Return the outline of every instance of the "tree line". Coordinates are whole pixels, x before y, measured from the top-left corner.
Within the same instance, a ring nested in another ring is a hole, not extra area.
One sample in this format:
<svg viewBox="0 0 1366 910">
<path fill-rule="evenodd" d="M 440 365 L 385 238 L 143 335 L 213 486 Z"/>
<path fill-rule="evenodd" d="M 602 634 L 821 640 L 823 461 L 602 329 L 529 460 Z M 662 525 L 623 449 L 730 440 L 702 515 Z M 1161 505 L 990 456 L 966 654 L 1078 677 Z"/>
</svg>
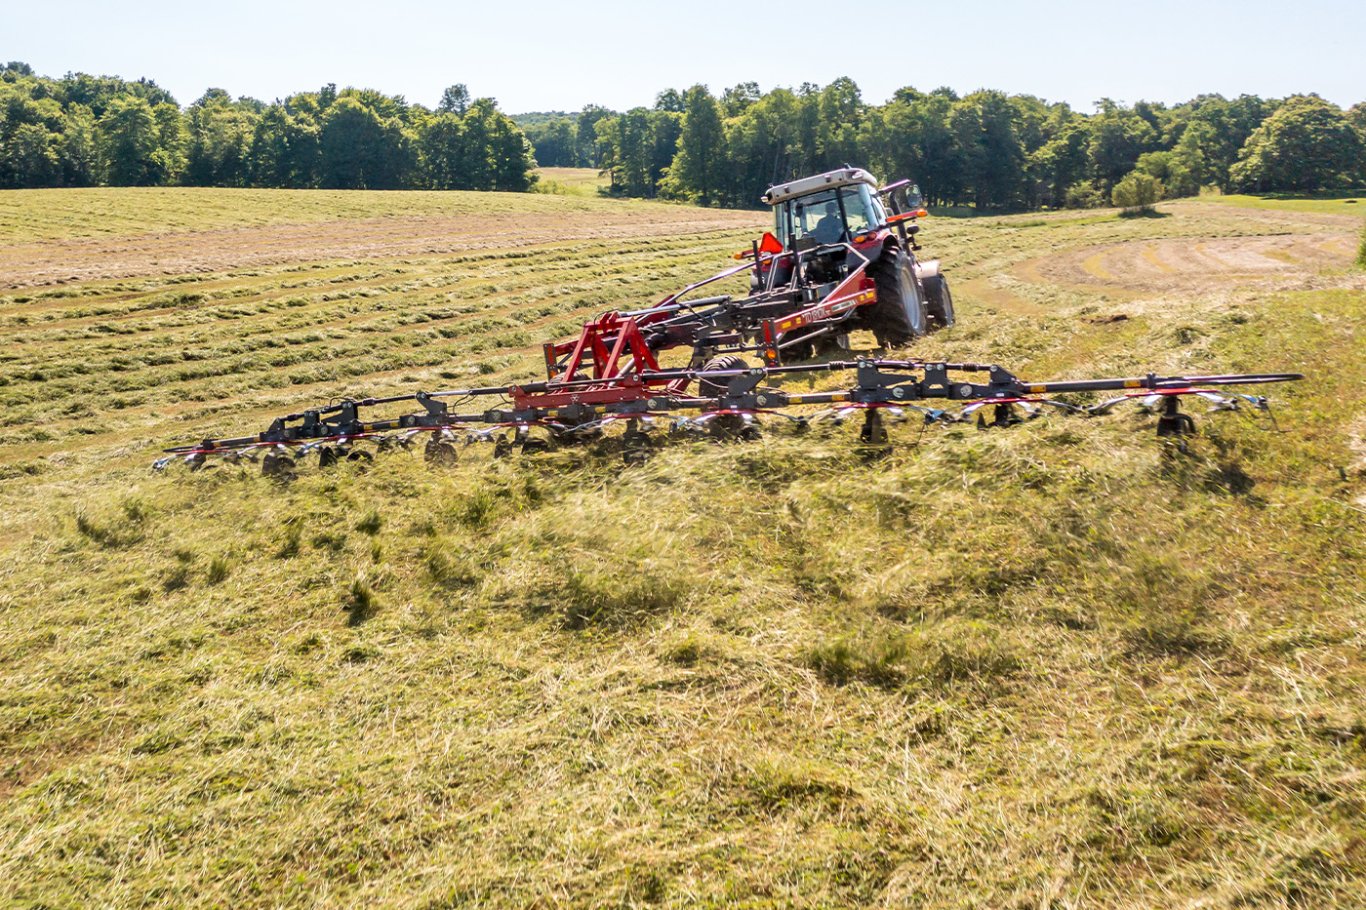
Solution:
<svg viewBox="0 0 1366 910">
<path fill-rule="evenodd" d="M 527 191 L 535 181 L 533 150 L 523 131 L 488 98 L 473 99 L 463 84 L 449 87 L 435 111 L 370 89 L 325 87 L 268 103 L 212 88 L 186 109 L 155 82 L 76 73 L 57 79 L 36 76 L 28 65 L 13 61 L 0 70 L 0 188 L 112 185 L 404 189 L 408 188 Z"/>
<path fill-rule="evenodd" d="M 463 84 L 448 87 L 435 110 L 369 89 L 325 87 L 267 103 L 212 88 L 185 109 L 155 82 L 77 73 L 54 79 L 38 76 L 22 62 L 0 68 L 0 188 L 91 185 L 469 189 L 523 191 L 533 187 L 535 166 L 595 166 L 608 174 L 614 194 L 684 200 L 704 205 L 751 207 L 772 183 L 852 163 L 881 174 L 916 178 L 934 205 L 972 205 L 983 212 L 1089 206 L 1199 193 L 1203 187 L 1255 192 L 1331 190 L 1366 184 L 1366 101 L 1345 111 L 1313 94 L 1274 99 L 1204 95 L 1174 106 L 1145 102 L 1126 105 L 1103 98 L 1090 115 L 1031 96 L 983 90 L 960 96 L 951 89 L 899 89 L 885 105 L 867 104 L 852 79 L 762 92 L 750 81 L 714 94 L 704 86 L 660 92 L 653 106 L 618 112 L 594 104 L 572 115 L 549 113 L 508 117 L 491 98 L 472 99 Z"/>
<path fill-rule="evenodd" d="M 1051 207 L 1089 207 L 1109 204 L 1118 185 L 1168 197 L 1196 195 L 1206 186 L 1228 192 L 1323 191 L 1366 184 L 1366 101 L 1346 111 L 1312 94 L 1276 99 L 1206 95 L 1172 106 L 1141 101 L 1129 106 L 1103 98 L 1092 115 L 1031 96 L 984 90 L 961 96 L 945 87 L 927 93 L 903 87 L 885 105 L 868 105 L 853 80 L 843 77 L 822 88 L 811 84 L 762 92 L 754 82 L 742 83 L 716 96 L 703 86 L 661 92 L 653 107 L 616 112 L 592 105 L 573 115 L 534 114 L 523 123 L 542 166 L 595 166 L 610 174 L 612 191 L 625 195 L 685 199 L 705 205 L 752 206 L 772 183 L 853 163 L 882 175 L 915 177 L 932 203 L 1001 211 Z"/>
</svg>

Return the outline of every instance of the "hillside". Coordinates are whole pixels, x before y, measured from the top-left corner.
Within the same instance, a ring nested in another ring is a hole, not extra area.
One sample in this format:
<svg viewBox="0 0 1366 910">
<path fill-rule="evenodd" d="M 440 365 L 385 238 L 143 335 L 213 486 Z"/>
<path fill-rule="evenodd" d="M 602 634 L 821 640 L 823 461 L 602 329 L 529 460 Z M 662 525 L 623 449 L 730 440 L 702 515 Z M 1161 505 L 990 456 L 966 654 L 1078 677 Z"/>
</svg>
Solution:
<svg viewBox="0 0 1366 910">
<path fill-rule="evenodd" d="M 1006 431 L 898 426 L 891 456 L 863 458 L 850 428 L 729 445 L 671 443 L 638 468 L 589 449 L 494 461 L 487 446 L 463 449 L 460 466 L 433 471 L 402 453 L 277 484 L 243 467 L 153 475 L 147 468 L 162 445 L 262 427 L 270 416 L 328 398 L 537 376 L 541 342 L 606 309 L 635 307 L 725 265 L 763 224 L 762 215 L 576 196 L 185 190 L 7 191 L 0 205 L 0 905 L 39 906 L 1361 907 L 1366 887 L 1366 579 L 1365 275 L 1351 269 L 1361 220 L 1289 205 L 1183 202 L 1161 206 L 1162 217 L 1122 219 L 1108 211 L 925 222 L 923 242 L 952 272 L 960 324 L 917 345 L 920 355 L 1002 363 L 1033 379 L 1180 371 L 1303 370 L 1312 381 L 1272 389 L 1278 423 L 1204 414 L 1190 456 L 1165 450 L 1136 411 L 1096 420 L 1049 418 Z"/>
</svg>

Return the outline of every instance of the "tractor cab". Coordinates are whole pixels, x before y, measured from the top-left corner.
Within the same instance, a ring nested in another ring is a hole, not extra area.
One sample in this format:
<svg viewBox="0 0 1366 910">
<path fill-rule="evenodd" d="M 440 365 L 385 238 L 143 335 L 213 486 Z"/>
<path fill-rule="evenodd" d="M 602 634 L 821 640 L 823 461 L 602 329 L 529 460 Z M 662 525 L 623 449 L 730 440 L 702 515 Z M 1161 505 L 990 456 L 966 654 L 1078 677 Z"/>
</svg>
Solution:
<svg viewBox="0 0 1366 910">
<path fill-rule="evenodd" d="M 835 244 L 850 244 L 860 248 L 884 241 L 888 222 L 886 212 L 878 193 L 878 184 L 871 174 L 861 168 L 845 168 L 773 186 L 762 197 L 774 210 L 774 236 L 786 251 Z"/>
<path fill-rule="evenodd" d="M 847 351 L 850 329 L 869 329 L 882 346 L 903 346 L 934 329 L 954 323 L 947 283 L 936 261 L 922 262 L 916 256 L 916 219 L 926 214 L 918 187 L 906 179 L 883 186 L 864 168 L 847 167 L 774 185 L 760 198 L 773 209 L 773 228 L 732 258 L 749 262 L 749 294 L 740 300 L 715 298 L 727 314 L 697 345 L 700 364 L 704 348 L 730 357 L 745 347 L 723 348 L 760 335 L 766 363 L 807 358 L 831 345 Z M 689 316 L 664 319 L 650 331 L 658 347 L 678 340 Z"/>
<path fill-rule="evenodd" d="M 772 258 L 760 261 L 752 281 L 752 290 L 791 283 L 794 268 L 798 268 L 813 300 L 823 295 L 832 283 L 840 281 L 855 270 L 881 258 L 889 247 L 914 248 L 914 225 L 898 223 L 895 207 L 889 216 L 887 204 L 901 202 L 900 195 L 894 201 L 873 175 L 861 168 L 847 167 L 774 185 L 760 198 L 774 210 L 773 228 L 761 240 L 754 254 L 769 254 Z M 902 180 L 893 186 L 900 192 L 910 182 Z"/>
</svg>

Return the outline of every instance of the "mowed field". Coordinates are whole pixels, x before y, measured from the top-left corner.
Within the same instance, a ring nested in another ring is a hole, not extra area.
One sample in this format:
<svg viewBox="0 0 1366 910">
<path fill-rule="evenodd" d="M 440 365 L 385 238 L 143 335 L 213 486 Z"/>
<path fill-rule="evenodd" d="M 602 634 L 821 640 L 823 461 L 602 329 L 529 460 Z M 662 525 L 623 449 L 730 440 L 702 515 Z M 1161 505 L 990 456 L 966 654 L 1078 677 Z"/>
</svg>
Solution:
<svg viewBox="0 0 1366 910">
<path fill-rule="evenodd" d="M 1154 219 L 1085 212 L 925 222 L 922 241 L 952 274 L 960 325 L 916 344 L 914 355 L 1001 363 L 1032 379 L 1190 371 L 1306 371 L 1310 382 L 1270 388 L 1277 421 L 1203 413 L 1188 455 L 1162 445 L 1136 410 L 1092 420 L 1049 417 L 1006 431 L 898 426 L 891 455 L 869 458 L 849 426 L 797 436 L 776 428 L 750 444 L 673 441 L 633 468 L 607 445 L 494 461 L 487 446 L 463 449 L 460 465 L 432 471 L 408 453 L 273 482 L 246 466 L 153 475 L 148 466 L 165 444 L 262 429 L 271 416 L 337 397 L 535 379 L 541 347 L 602 310 L 636 308 L 721 267 L 764 226 L 764 215 L 571 195 L 185 190 L 6 191 L 0 199 L 0 905 L 20 906 L 449 907 L 1366 907 L 1366 365 L 1366 276 L 1351 268 L 1362 221 L 1335 209 L 1232 199 L 1165 204 Z"/>
</svg>

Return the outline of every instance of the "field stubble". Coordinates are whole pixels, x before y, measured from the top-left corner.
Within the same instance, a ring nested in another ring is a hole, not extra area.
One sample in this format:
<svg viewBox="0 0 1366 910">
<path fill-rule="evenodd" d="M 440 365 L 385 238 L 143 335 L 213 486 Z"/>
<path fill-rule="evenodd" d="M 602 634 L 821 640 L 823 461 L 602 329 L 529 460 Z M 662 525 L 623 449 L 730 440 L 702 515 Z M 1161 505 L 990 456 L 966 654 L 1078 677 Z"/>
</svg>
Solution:
<svg viewBox="0 0 1366 910">
<path fill-rule="evenodd" d="M 282 486 L 240 469 L 151 478 L 145 467 L 159 444 L 259 427 L 270 414 L 329 397 L 534 376 L 541 342 L 606 309 L 641 305 L 720 265 L 761 223 L 757 216 L 574 198 L 464 197 L 395 220 L 403 202 L 363 193 L 297 200 L 325 232 L 260 261 L 251 237 L 295 231 L 265 198 L 199 191 L 204 210 L 152 245 L 181 251 L 173 275 L 138 251 L 164 198 L 134 193 L 95 196 L 85 222 L 117 226 L 81 280 L 52 285 L 13 256 L 0 271 L 4 357 L 0 415 L 0 901 L 22 905 L 639 906 L 1360 907 L 1366 867 L 1362 540 L 1365 282 L 1347 269 L 1355 223 L 1311 213 L 1176 203 L 1158 220 L 1100 214 L 928 222 L 923 236 L 959 284 L 960 326 L 919 344 L 920 355 L 1001 362 L 1032 378 L 1161 371 L 1303 369 L 1314 381 L 1274 390 L 1280 430 L 1235 416 L 1205 420 L 1191 456 L 1173 457 L 1135 413 L 1094 421 L 1047 419 L 1004 433 L 900 428 L 898 449 L 870 462 L 843 430 L 729 446 L 676 444 L 629 470 L 609 453 L 571 450 L 505 463 L 474 449 L 447 472 L 395 455 L 366 473 L 349 466 Z M 81 248 L 66 198 L 6 196 L 9 236 L 57 261 Z M 504 244 L 478 231 L 524 219 Z"/>
</svg>

